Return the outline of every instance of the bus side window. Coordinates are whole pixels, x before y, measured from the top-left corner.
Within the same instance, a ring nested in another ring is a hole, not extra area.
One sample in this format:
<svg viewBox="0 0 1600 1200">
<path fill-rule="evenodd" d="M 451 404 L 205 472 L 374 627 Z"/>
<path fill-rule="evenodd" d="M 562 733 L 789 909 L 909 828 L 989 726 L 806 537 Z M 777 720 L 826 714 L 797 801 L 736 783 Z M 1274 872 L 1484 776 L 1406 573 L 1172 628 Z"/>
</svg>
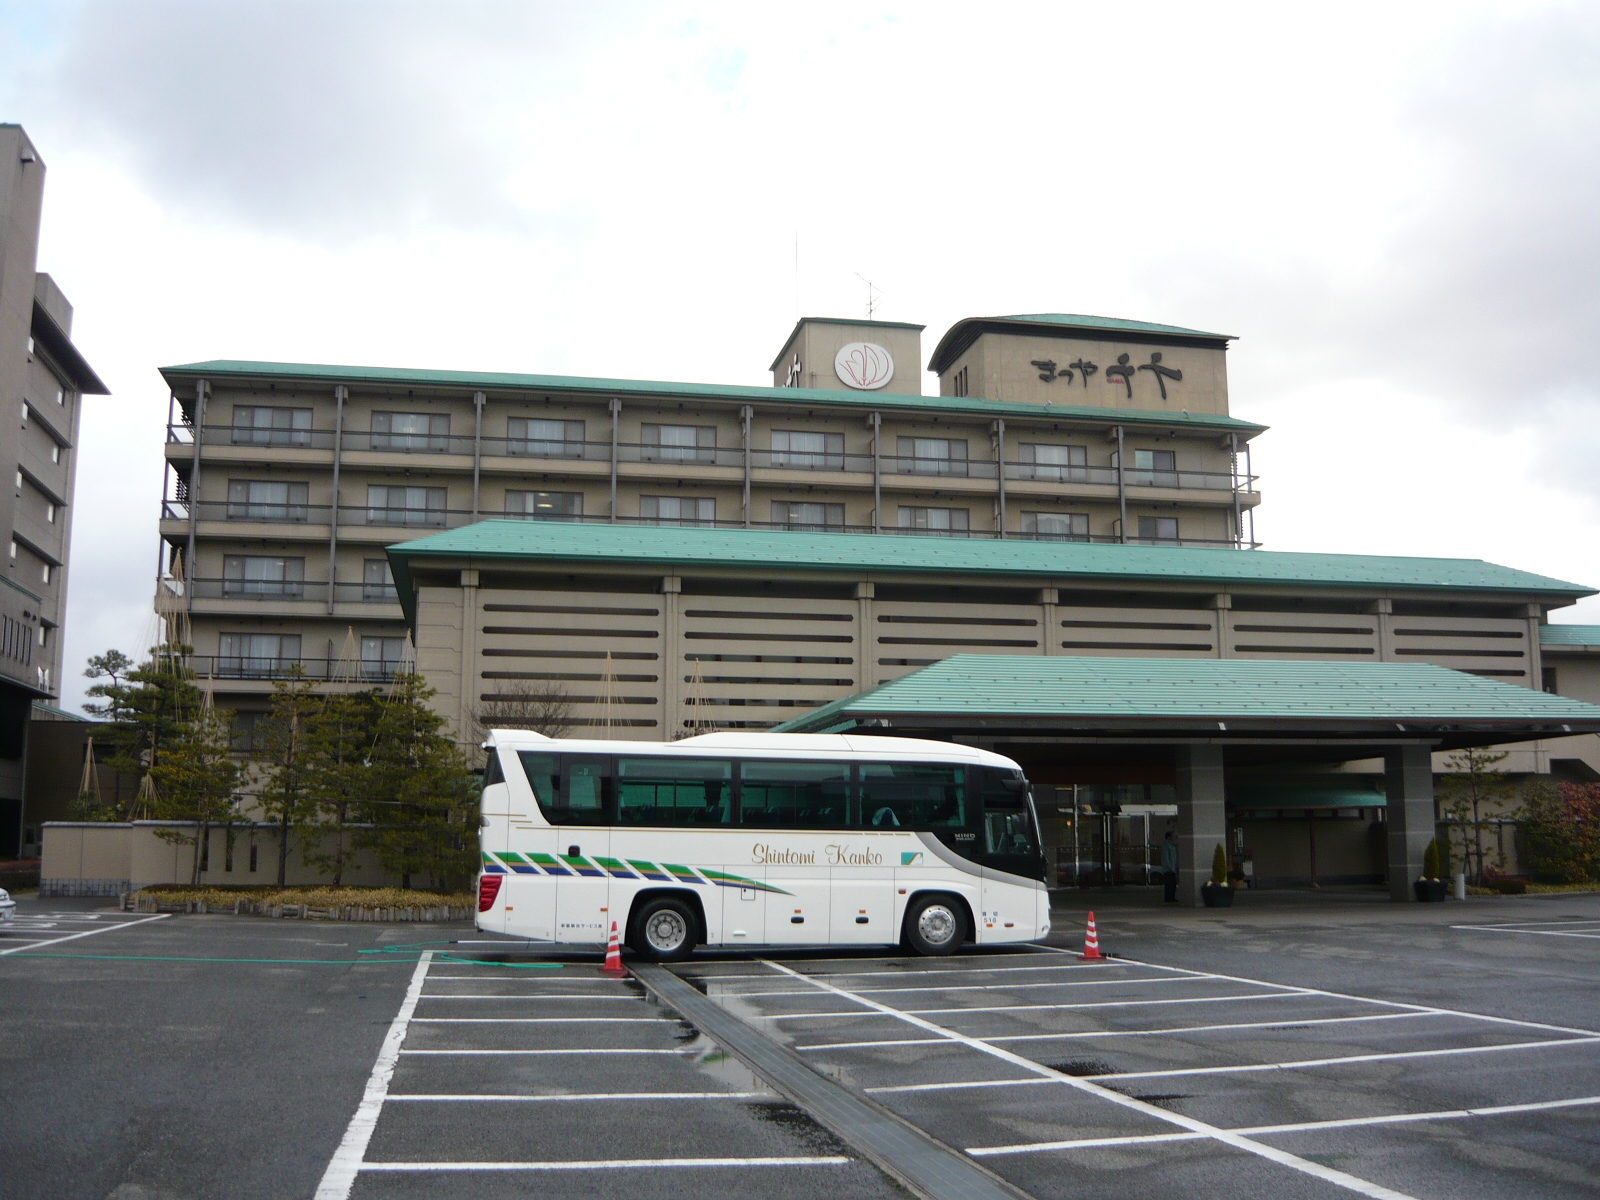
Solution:
<svg viewBox="0 0 1600 1200">
<path fill-rule="evenodd" d="M 928 829 L 965 827 L 967 823 L 965 769 L 962 765 L 935 763 L 862 763 L 860 767 L 860 824 L 867 828 L 895 828 Z"/>
<path fill-rule="evenodd" d="M 820 828 L 843 827 L 847 825 L 851 770 L 850 763 L 760 760 L 751 759 L 741 763 L 740 802 L 740 823 L 746 826 Z"/>
<path fill-rule="evenodd" d="M 604 756 L 584 756 L 568 755 L 564 759 L 565 772 L 559 808 L 547 815 L 553 824 L 570 825 L 608 825 L 605 802 L 609 760 Z"/>
<path fill-rule="evenodd" d="M 1025 784 L 1013 771 L 985 766 L 975 769 L 977 787 L 982 803 L 986 853 L 1000 855 L 1035 855 L 1039 852 L 1032 819 L 1026 803 Z"/>
<path fill-rule="evenodd" d="M 484 789 L 495 784 L 505 782 L 505 777 L 500 762 L 498 752 L 491 750 L 488 754 L 481 785 Z"/>
<path fill-rule="evenodd" d="M 687 757 L 679 758 L 622 758 L 618 760 L 618 824 L 631 826 L 692 827 L 731 824 L 733 806 L 733 765 L 731 761 Z"/>
<path fill-rule="evenodd" d="M 557 823 L 556 811 L 557 783 L 557 760 L 554 755 L 536 752 L 520 751 L 517 756 L 543 815 L 553 823 Z M 498 754 L 491 759 L 490 773 L 498 774 Z M 486 784 L 492 780 L 486 775 Z"/>
</svg>

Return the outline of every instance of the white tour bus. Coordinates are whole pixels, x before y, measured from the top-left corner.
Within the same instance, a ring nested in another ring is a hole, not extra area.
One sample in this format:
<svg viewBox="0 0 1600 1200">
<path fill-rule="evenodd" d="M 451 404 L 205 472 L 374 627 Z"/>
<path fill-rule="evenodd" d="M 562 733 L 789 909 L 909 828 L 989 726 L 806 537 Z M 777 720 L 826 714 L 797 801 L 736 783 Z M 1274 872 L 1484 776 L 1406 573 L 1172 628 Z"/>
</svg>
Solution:
<svg viewBox="0 0 1600 1200">
<path fill-rule="evenodd" d="M 993 753 L 960 745 L 902 738 L 719 732 L 668 743 L 551 739 L 530 732 L 498 729 L 491 734 L 482 798 L 482 854 L 477 925 L 484 930 L 555 942 L 605 943 L 613 922 L 628 945 L 647 959 L 669 962 L 687 957 L 696 946 L 904 944 L 923 954 L 952 954 L 968 941 L 983 945 L 1031 940 L 1049 932 L 1049 909 L 1037 820 L 1027 782 L 1017 763 Z"/>
</svg>

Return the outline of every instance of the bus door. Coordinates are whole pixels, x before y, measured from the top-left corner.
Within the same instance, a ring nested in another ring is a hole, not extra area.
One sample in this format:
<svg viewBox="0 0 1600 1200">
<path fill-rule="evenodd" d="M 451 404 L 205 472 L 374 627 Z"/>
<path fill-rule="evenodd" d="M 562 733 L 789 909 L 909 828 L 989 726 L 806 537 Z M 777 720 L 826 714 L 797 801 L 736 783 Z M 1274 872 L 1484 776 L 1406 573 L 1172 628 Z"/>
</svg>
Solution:
<svg viewBox="0 0 1600 1200">
<path fill-rule="evenodd" d="M 858 898 L 839 891 L 850 889 L 840 878 L 854 874 L 848 867 L 862 860 L 859 836 L 852 837 L 850 823 L 851 764 L 823 761 L 744 760 L 740 768 L 740 825 L 750 833 L 751 859 L 765 869 L 766 939 L 771 944 L 823 944 L 840 939 L 838 919 L 844 904 L 855 905 Z M 746 900 L 725 904 L 730 919 L 742 916 Z M 743 866 L 730 864 L 729 870 L 748 875 Z M 892 877 L 883 887 L 892 888 Z"/>
<path fill-rule="evenodd" d="M 1031 929 L 1037 920 L 1037 895 L 1017 885 L 1016 877 L 1037 880 L 1045 879 L 1045 863 L 1025 779 L 1019 773 L 1006 769 L 985 766 L 974 768 L 976 790 L 981 803 L 983 832 L 980 860 L 984 867 L 983 928 L 998 933 L 1019 928 Z"/>
<path fill-rule="evenodd" d="M 611 834 L 608 814 L 612 784 L 609 757 L 598 755 L 563 755 L 558 785 L 558 806 L 547 814 L 554 825 L 554 857 L 556 861 L 555 914 L 557 942 L 606 943 L 613 915 L 609 912 L 610 877 L 600 860 L 610 857 Z"/>
<path fill-rule="evenodd" d="M 509 786 L 505 779 L 497 750 L 490 750 L 485 767 L 480 798 L 480 847 L 482 851 L 501 854 L 509 849 Z M 478 924 L 481 929 L 503 932 L 505 923 L 504 903 L 515 903 L 507 898 L 488 912 L 479 915 Z M 505 886 L 506 880 L 501 878 L 501 888 Z"/>
</svg>

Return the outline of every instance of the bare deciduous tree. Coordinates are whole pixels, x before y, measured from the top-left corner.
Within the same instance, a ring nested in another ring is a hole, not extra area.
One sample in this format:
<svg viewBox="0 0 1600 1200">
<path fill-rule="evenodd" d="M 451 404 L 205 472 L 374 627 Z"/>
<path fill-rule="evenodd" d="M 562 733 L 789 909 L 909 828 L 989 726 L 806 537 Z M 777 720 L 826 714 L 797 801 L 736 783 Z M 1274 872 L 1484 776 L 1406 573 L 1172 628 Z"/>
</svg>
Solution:
<svg viewBox="0 0 1600 1200">
<path fill-rule="evenodd" d="M 563 737 L 570 729 L 573 706 L 571 695 L 561 682 L 550 680 L 540 681 L 518 680 L 505 682 L 491 699 L 481 701 L 472 713 L 474 740 L 481 743 L 491 729 L 500 728 L 527 730 L 554 738 Z"/>
</svg>

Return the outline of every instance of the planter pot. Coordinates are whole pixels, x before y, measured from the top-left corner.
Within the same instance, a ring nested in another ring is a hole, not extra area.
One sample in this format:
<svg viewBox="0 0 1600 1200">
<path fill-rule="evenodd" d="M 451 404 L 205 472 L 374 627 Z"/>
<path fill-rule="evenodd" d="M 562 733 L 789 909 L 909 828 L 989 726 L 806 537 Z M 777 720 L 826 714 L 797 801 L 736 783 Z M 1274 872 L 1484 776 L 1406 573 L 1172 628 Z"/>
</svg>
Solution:
<svg viewBox="0 0 1600 1200">
<path fill-rule="evenodd" d="M 1413 886 L 1417 902 L 1443 902 L 1446 898 L 1448 887 L 1446 881 L 1439 879 L 1418 879 Z"/>
<path fill-rule="evenodd" d="M 1208 882 L 1202 886 L 1202 900 L 1205 907 L 1232 907 L 1234 900 L 1234 889 L 1226 885 L 1218 885 Z"/>
</svg>

